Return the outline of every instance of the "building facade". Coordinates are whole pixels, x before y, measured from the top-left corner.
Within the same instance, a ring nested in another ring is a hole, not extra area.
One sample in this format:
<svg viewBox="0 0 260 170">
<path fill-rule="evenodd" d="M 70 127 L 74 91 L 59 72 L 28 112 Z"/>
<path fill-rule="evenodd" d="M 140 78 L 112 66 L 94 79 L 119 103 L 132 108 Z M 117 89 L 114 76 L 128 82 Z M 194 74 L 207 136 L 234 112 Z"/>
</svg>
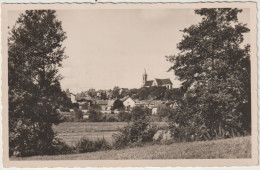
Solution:
<svg viewBox="0 0 260 170">
<path fill-rule="evenodd" d="M 146 72 L 146 71 L 145 69 L 143 76 L 143 80 L 142 87 L 153 87 L 151 86 L 166 87 L 168 89 L 172 89 L 172 85 L 173 85 L 170 79 L 169 78 L 165 79 L 160 79 L 156 78 L 153 80 L 147 80 L 148 76 Z"/>
</svg>

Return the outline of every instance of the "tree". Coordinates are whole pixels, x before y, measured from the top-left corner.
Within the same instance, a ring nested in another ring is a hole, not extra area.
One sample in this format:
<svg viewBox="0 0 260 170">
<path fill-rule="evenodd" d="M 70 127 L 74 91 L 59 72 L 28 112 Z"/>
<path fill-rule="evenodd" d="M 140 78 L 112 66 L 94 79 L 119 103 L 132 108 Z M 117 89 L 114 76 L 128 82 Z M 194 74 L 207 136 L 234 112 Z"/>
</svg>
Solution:
<svg viewBox="0 0 260 170">
<path fill-rule="evenodd" d="M 170 100 L 172 101 L 181 99 L 183 94 L 182 93 L 181 88 L 175 88 L 173 89 L 167 89 L 165 92 L 164 99 L 166 100 Z"/>
<path fill-rule="evenodd" d="M 89 111 L 89 120 L 93 122 L 99 122 L 103 120 L 102 118 L 102 114 L 99 110 L 91 109 Z"/>
<path fill-rule="evenodd" d="M 121 111 L 118 113 L 118 121 L 122 122 L 126 121 L 124 122 L 129 122 L 131 119 L 131 114 L 127 112 Z"/>
<path fill-rule="evenodd" d="M 97 95 L 97 93 L 95 89 L 93 88 L 92 88 L 87 91 L 89 92 L 87 92 L 90 97 L 95 98 Z"/>
<path fill-rule="evenodd" d="M 171 108 L 166 106 L 160 106 L 158 109 L 158 115 L 161 117 L 166 117 L 171 116 L 174 112 L 175 111 Z"/>
<path fill-rule="evenodd" d="M 115 86 L 112 91 L 112 98 L 117 99 L 120 97 L 120 88 L 117 86 Z"/>
<path fill-rule="evenodd" d="M 152 114 L 152 110 L 147 107 L 143 107 L 142 109 L 143 109 L 145 115 L 151 115 Z"/>
<path fill-rule="evenodd" d="M 244 104 L 250 105 L 250 53 L 249 45 L 242 47 L 243 38 L 243 34 L 250 31 L 244 24 L 238 22 L 238 15 L 242 10 L 226 8 L 219 8 L 205 9 L 195 10 L 195 13 L 202 16 L 202 20 L 199 24 L 190 26 L 182 31 L 184 33 L 183 40 L 177 46 L 181 53 L 166 58 L 174 64 L 171 68 L 183 83 L 181 84 L 185 94 L 183 98 L 182 105 L 175 117 L 174 115 L 173 122 L 179 123 L 178 128 L 184 129 L 189 126 L 193 133 L 184 132 L 189 136 L 194 136 L 194 139 L 201 139 L 217 137 L 217 136 L 228 137 L 240 134 L 244 134 L 249 122 L 244 122 L 243 119 L 249 119 L 251 113 L 250 108 L 246 109 L 241 109 Z"/>
<path fill-rule="evenodd" d="M 100 99 L 103 100 L 107 100 L 108 98 L 106 92 L 101 92 Z"/>
<path fill-rule="evenodd" d="M 113 106 L 111 110 L 120 109 L 118 110 L 123 110 L 125 106 L 124 105 L 122 101 L 118 99 L 116 101 L 115 99 Z"/>
<path fill-rule="evenodd" d="M 81 110 L 77 109 L 75 109 L 74 116 L 74 120 L 79 121 L 83 119 L 83 112 Z"/>
<path fill-rule="evenodd" d="M 65 33 L 62 28 L 62 23 L 56 19 L 55 10 L 28 10 L 21 14 L 11 31 L 8 40 L 8 74 L 9 96 L 9 142 L 10 154 L 14 154 L 22 156 L 33 154 L 48 154 L 53 152 L 53 143 L 54 133 L 52 129 L 52 124 L 58 124 L 61 120 L 58 112 L 57 111 L 60 105 L 58 98 L 61 91 L 60 82 L 61 76 L 57 74 L 62 61 L 65 57 L 64 52 L 64 47 L 62 47 L 62 42 L 66 37 Z"/>
<path fill-rule="evenodd" d="M 148 99 L 149 93 L 149 88 L 145 87 L 141 87 L 143 88 L 138 89 L 137 96 L 138 94 L 138 99 L 143 100 L 144 100 Z"/>
<path fill-rule="evenodd" d="M 167 89 L 166 87 L 161 87 L 153 86 L 148 88 L 151 100 L 152 99 L 159 100 L 163 100 L 165 93 Z"/>
<path fill-rule="evenodd" d="M 126 88 L 122 88 L 120 94 L 121 99 L 122 98 L 128 96 L 129 96 L 130 92 L 130 90 Z"/>
<path fill-rule="evenodd" d="M 145 113 L 143 109 L 141 108 L 143 107 L 136 106 L 134 107 L 133 108 L 131 112 L 131 117 L 133 121 L 139 120 L 140 118 L 140 120 L 145 119 Z"/>
<path fill-rule="evenodd" d="M 95 110 L 99 111 L 103 108 L 101 106 L 97 104 L 94 104 L 89 108 Z"/>
</svg>

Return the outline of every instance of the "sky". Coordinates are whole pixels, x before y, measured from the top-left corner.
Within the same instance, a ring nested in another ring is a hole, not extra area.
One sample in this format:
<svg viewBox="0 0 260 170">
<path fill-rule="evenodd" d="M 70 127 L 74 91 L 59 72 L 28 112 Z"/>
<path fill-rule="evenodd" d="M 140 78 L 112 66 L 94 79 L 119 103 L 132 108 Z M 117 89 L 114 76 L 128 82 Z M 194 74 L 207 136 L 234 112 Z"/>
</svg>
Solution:
<svg viewBox="0 0 260 170">
<path fill-rule="evenodd" d="M 179 53 L 175 46 L 181 41 L 183 33 L 179 31 L 201 21 L 201 17 L 195 14 L 193 9 L 95 9 L 87 10 L 57 10 L 56 14 L 58 20 L 62 21 L 63 30 L 67 33 L 67 39 L 62 43 L 66 47 L 65 54 L 69 57 L 62 62 L 63 67 L 58 70 L 63 77 L 61 84 L 63 90 L 69 89 L 70 91 L 75 93 L 87 90 L 90 88 L 101 89 L 112 89 L 115 85 L 124 88 L 140 88 L 142 84 L 142 75 L 145 69 L 148 76 L 148 80 L 156 78 L 170 78 L 173 83 L 174 88 L 180 87 L 180 83 L 172 71 L 168 72 L 171 63 L 166 60 L 165 56 L 173 55 Z M 11 28 L 22 11 L 10 11 L 8 14 L 8 24 Z M 249 10 L 245 9 L 239 16 L 240 22 L 249 24 Z M 249 35 L 245 35 L 245 41 L 249 41 Z"/>
</svg>

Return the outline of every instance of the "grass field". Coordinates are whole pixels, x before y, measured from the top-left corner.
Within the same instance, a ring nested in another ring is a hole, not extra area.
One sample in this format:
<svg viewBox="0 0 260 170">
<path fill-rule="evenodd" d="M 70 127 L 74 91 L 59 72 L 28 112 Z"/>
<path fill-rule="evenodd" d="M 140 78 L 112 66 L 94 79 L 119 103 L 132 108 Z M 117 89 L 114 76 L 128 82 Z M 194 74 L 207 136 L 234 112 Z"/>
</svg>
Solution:
<svg viewBox="0 0 260 170">
<path fill-rule="evenodd" d="M 83 137 L 87 138 L 91 140 L 95 140 L 98 138 L 103 138 L 103 137 L 109 142 L 113 141 L 112 140 L 112 134 L 116 132 L 117 132 L 118 128 L 120 128 L 128 124 L 125 122 L 66 122 L 60 124 L 56 126 L 53 126 L 54 132 L 56 132 L 58 137 L 65 141 L 68 145 L 74 145 Z M 166 122 L 155 122 L 152 124 L 154 124 L 161 127 L 166 126 Z"/>
<path fill-rule="evenodd" d="M 75 154 L 62 155 L 48 156 L 38 156 L 23 158 L 10 158 L 17 160 L 113 160 L 136 159 L 209 159 L 220 158 L 218 159 L 227 158 L 251 158 L 251 137 L 249 136 L 247 137 L 241 137 L 229 139 L 216 140 L 212 141 L 194 142 L 190 142 L 176 143 L 169 145 L 156 145 L 140 147 L 130 148 L 119 150 L 114 150 L 94 152 L 89 153 Z"/>
</svg>

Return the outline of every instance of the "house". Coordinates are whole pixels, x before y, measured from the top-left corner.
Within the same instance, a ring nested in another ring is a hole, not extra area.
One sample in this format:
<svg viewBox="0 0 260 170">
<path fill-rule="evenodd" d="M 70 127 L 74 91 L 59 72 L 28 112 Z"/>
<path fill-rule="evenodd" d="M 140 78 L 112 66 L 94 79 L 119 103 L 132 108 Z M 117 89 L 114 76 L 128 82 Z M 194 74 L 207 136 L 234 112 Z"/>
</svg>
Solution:
<svg viewBox="0 0 260 170">
<path fill-rule="evenodd" d="M 128 96 L 125 97 L 121 99 L 120 99 L 123 103 L 127 111 L 128 109 L 128 111 L 135 106 L 135 101 L 131 98 Z"/>
<path fill-rule="evenodd" d="M 174 102 L 169 105 L 169 106 L 174 109 L 178 107 L 179 105 L 177 101 L 172 101 Z"/>
<path fill-rule="evenodd" d="M 165 102 L 160 100 L 154 100 L 150 103 L 149 104 L 148 108 L 152 109 L 152 115 L 157 115 L 158 111 L 158 108 L 162 106 L 165 106 Z"/>
<path fill-rule="evenodd" d="M 139 100 L 141 101 L 137 100 L 136 99 L 135 104 L 136 106 L 145 107 L 149 107 L 149 105 L 151 102 L 151 100 Z"/>
<path fill-rule="evenodd" d="M 88 96 L 82 96 L 81 94 L 77 94 L 75 99 L 76 101 L 79 105 L 79 109 L 83 110 L 81 109 L 86 109 L 94 104 L 92 99 Z"/>
<path fill-rule="evenodd" d="M 66 91 L 67 92 L 65 92 L 67 97 L 70 98 L 72 103 L 76 103 L 76 95 L 72 93 L 71 94 L 68 88 Z"/>
<path fill-rule="evenodd" d="M 100 106 L 102 111 L 103 111 L 107 110 L 108 102 L 107 100 L 96 100 L 95 103 L 96 104 Z"/>
<path fill-rule="evenodd" d="M 156 108 L 152 108 L 152 115 L 157 115 L 158 109 L 159 108 L 154 107 Z"/>
<path fill-rule="evenodd" d="M 111 110 L 112 106 L 113 107 L 115 100 L 108 100 L 107 109 L 107 110 Z"/>
<path fill-rule="evenodd" d="M 166 87 L 168 89 L 172 89 L 172 85 L 173 85 L 170 79 L 169 78 L 165 79 L 160 79 L 156 78 L 153 80 L 147 80 L 148 75 L 146 73 L 146 69 L 143 75 L 143 82 L 142 87 L 153 87 L 151 86 Z"/>
<path fill-rule="evenodd" d="M 83 119 L 88 119 L 89 118 L 89 114 L 83 114 Z"/>
</svg>

